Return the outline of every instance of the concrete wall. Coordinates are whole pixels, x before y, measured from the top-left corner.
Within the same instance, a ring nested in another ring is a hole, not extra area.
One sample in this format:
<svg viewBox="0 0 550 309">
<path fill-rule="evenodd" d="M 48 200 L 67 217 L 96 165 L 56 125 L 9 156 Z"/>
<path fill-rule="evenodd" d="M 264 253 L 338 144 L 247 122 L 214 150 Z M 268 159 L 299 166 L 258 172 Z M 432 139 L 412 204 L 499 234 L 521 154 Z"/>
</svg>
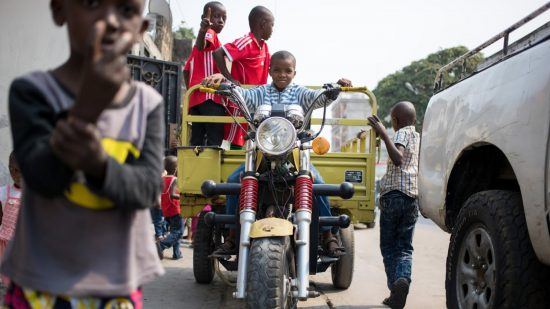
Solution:
<svg viewBox="0 0 550 309">
<path fill-rule="evenodd" d="M 7 167 L 7 158 L 12 148 L 11 135 L 9 128 L 9 118 L 7 114 L 7 102 L 9 86 L 12 80 L 16 77 L 32 70 L 44 70 L 52 68 L 64 61 L 69 53 L 66 30 L 55 26 L 52 21 L 49 9 L 49 0 L 0 0 L 0 7 L 0 131 L 0 185 L 5 184 L 9 178 Z"/>
</svg>

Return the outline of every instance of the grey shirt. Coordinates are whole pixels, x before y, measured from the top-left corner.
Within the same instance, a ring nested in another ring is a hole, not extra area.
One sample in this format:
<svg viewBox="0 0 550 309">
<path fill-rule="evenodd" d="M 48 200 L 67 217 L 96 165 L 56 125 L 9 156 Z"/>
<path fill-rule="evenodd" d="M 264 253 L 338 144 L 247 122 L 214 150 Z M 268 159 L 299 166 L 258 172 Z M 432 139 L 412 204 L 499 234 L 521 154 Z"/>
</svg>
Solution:
<svg viewBox="0 0 550 309">
<path fill-rule="evenodd" d="M 92 183 L 83 173 L 73 171 L 54 155 L 49 145 L 49 139 L 57 120 L 64 115 L 74 102 L 74 96 L 61 86 L 49 72 L 35 72 L 14 81 L 10 89 L 9 104 L 15 154 L 20 166 L 25 184 L 20 212 L 14 237 L 8 246 L 1 271 L 22 287 L 59 295 L 76 296 L 110 296 L 127 295 L 163 272 L 155 249 L 150 214 L 147 208 L 153 205 L 161 189 L 160 184 L 162 161 L 164 123 L 162 97 L 153 89 L 143 83 L 133 82 L 131 92 L 122 105 L 106 109 L 101 115 L 97 123 L 105 150 L 109 155 L 104 183 Z"/>
</svg>

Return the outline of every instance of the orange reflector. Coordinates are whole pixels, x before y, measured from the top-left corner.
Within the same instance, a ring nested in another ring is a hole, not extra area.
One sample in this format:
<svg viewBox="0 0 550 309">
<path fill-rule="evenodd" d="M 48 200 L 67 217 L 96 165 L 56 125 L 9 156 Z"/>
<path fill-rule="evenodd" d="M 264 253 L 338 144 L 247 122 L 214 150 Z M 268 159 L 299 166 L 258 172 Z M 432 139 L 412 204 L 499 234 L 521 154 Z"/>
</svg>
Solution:
<svg viewBox="0 0 550 309">
<path fill-rule="evenodd" d="M 326 138 L 319 136 L 312 141 L 312 148 L 315 153 L 319 155 L 323 155 L 327 153 L 330 149 L 330 145 L 329 141 Z"/>
</svg>

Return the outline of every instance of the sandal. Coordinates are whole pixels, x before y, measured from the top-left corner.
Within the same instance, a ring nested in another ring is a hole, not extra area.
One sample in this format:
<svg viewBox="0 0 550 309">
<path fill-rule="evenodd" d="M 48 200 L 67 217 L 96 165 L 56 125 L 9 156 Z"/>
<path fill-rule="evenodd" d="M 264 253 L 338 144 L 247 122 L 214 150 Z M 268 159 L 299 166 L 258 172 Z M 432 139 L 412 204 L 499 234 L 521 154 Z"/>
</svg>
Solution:
<svg viewBox="0 0 550 309">
<path fill-rule="evenodd" d="M 326 255 L 333 258 L 337 258 L 342 256 L 346 254 L 344 248 L 340 246 L 340 245 L 337 238 L 333 236 L 332 236 L 325 238 L 323 241 L 323 246 L 325 250 Z"/>
<path fill-rule="evenodd" d="M 236 254 L 236 245 L 234 241 L 234 240 L 227 238 L 223 244 L 222 244 L 213 252 L 211 256 L 216 257 L 226 256 Z"/>
</svg>

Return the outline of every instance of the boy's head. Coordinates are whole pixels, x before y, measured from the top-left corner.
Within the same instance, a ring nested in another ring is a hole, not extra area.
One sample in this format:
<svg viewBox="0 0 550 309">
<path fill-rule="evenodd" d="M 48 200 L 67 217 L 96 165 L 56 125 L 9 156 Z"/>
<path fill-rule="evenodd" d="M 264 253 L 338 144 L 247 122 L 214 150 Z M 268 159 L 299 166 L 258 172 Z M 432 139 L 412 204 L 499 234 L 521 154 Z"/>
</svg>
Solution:
<svg viewBox="0 0 550 309">
<path fill-rule="evenodd" d="M 205 19 L 208 15 L 208 11 L 210 10 L 210 21 L 212 24 L 212 28 L 216 33 L 220 33 L 223 29 L 227 19 L 226 10 L 225 6 L 220 2 L 216 1 L 212 1 L 205 4 L 201 18 Z"/>
<path fill-rule="evenodd" d="M 249 15 L 249 24 L 251 32 L 256 36 L 263 40 L 268 40 L 271 36 L 273 31 L 274 23 L 274 17 L 270 10 L 265 7 L 261 6 L 255 6 L 251 11 Z"/>
<path fill-rule="evenodd" d="M 59 26 L 66 24 L 68 29 L 71 52 L 71 56 L 77 56 L 82 57 L 94 46 L 92 41 L 95 37 L 95 33 L 104 28 L 101 40 L 101 51 L 112 50 L 117 42 L 124 37 L 129 39 L 133 42 L 137 42 L 141 38 L 141 34 L 146 30 L 148 23 L 142 16 L 145 0 L 103 0 L 99 1 L 87 0 L 50 0 L 50 6 L 55 24 Z"/>
<path fill-rule="evenodd" d="M 166 156 L 164 160 L 164 167 L 168 175 L 176 175 L 177 171 L 177 158 L 174 156 Z"/>
<path fill-rule="evenodd" d="M 415 125 L 416 121 L 416 113 L 415 108 L 413 103 L 406 101 L 402 101 L 397 103 L 392 107 L 391 112 L 392 127 L 396 131 L 404 127 Z"/>
<path fill-rule="evenodd" d="M 21 175 L 18 163 L 17 163 L 14 152 L 11 152 L 9 156 L 9 161 L 8 166 L 11 177 L 14 183 L 17 187 L 20 187 L 21 183 Z"/>
<path fill-rule="evenodd" d="M 271 56 L 271 60 L 270 64 L 269 73 L 271 77 L 276 88 L 280 91 L 284 90 L 292 81 L 296 74 L 296 60 L 293 54 L 287 51 L 282 50 L 275 53 Z"/>
</svg>

